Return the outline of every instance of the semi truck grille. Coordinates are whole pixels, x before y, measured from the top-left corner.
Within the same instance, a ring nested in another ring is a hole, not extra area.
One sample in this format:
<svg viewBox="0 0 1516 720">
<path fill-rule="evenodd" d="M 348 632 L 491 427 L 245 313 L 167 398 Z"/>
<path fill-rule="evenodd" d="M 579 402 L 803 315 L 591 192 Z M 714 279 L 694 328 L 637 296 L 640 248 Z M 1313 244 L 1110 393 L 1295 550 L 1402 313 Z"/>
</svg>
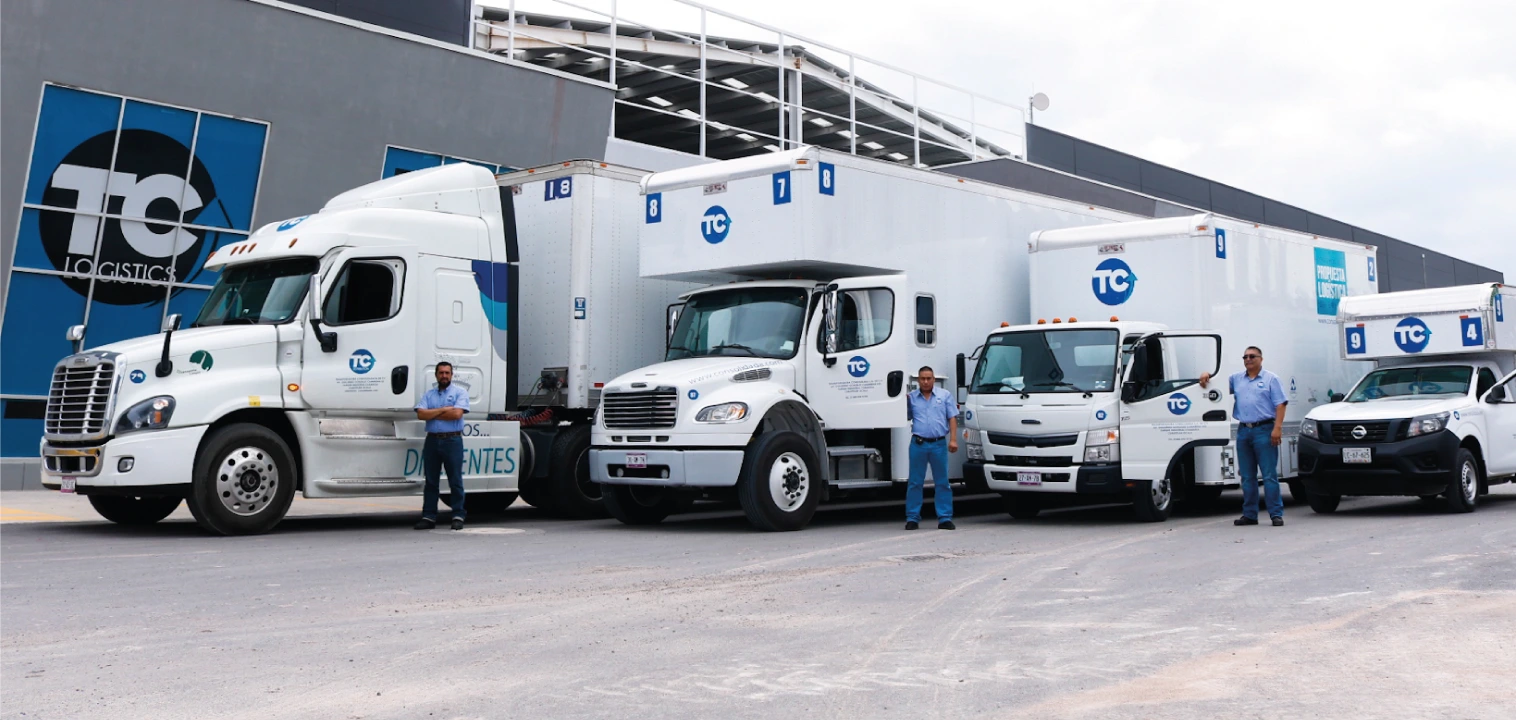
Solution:
<svg viewBox="0 0 1516 720">
<path fill-rule="evenodd" d="M 1018 467 L 1070 467 L 1073 463 L 1073 458 L 1069 456 L 1036 456 L 1014 455 L 995 455 L 994 459 L 996 464 Z"/>
<path fill-rule="evenodd" d="M 1330 436 L 1333 443 L 1343 444 L 1350 443 L 1374 443 L 1386 441 L 1390 427 L 1390 421 L 1374 421 L 1372 422 L 1335 422 L 1330 424 Z M 1355 436 L 1354 429 L 1361 426 L 1365 430 L 1362 437 Z"/>
<path fill-rule="evenodd" d="M 604 422 L 606 428 L 662 428 L 673 427 L 677 421 L 678 391 L 674 388 L 659 388 L 655 390 L 623 393 L 604 393 L 602 405 Z"/>
<path fill-rule="evenodd" d="M 1031 435 L 1021 435 L 1005 433 L 992 433 L 987 433 L 989 444 L 1007 447 L 1031 447 L 1042 448 L 1068 446 L 1076 444 L 1078 440 L 1078 434 L 1037 436 Z"/>
<path fill-rule="evenodd" d="M 45 432 L 48 436 L 84 439 L 105 435 L 115 366 L 111 361 L 101 360 L 94 364 L 75 365 L 72 361 L 55 368 L 45 413 Z"/>
</svg>

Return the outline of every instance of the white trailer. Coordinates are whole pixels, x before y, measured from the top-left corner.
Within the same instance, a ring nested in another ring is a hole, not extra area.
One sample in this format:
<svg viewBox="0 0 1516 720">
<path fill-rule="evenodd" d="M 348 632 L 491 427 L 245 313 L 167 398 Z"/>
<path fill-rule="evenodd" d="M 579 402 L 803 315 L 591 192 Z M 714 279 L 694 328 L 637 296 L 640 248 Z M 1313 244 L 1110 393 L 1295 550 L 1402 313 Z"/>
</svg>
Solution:
<svg viewBox="0 0 1516 720">
<path fill-rule="evenodd" d="M 1312 509 L 1320 513 L 1335 512 L 1343 495 L 1411 495 L 1452 512 L 1472 512 L 1491 485 L 1508 482 L 1516 471 L 1516 321 L 1504 312 L 1506 296 L 1516 301 L 1516 290 L 1497 283 L 1399 292 L 1343 300 L 1339 309 L 1336 348 L 1347 361 L 1372 361 L 1374 366 L 1341 401 L 1311 410 L 1301 426 L 1301 463 Z"/>
<path fill-rule="evenodd" d="M 1006 318 L 1025 318 L 1028 314 L 1026 236 L 1034 230 L 1130 219 L 1126 214 L 931 172 L 813 148 L 651 174 L 643 182 L 645 206 L 640 241 L 643 276 L 720 283 L 681 295 L 670 314 L 667 361 L 625 373 L 606 386 L 592 438 L 591 468 L 612 514 L 629 524 L 659 522 L 690 494 L 734 493 L 755 528 L 788 531 L 805 527 L 823 497 L 891 487 L 908 478 L 905 398 L 918 368 L 930 364 L 948 390 L 962 381 L 951 372 L 953 353 L 978 342 L 978 327 Z M 952 475 L 961 478 L 961 452 L 951 461 Z"/>
<path fill-rule="evenodd" d="M 500 176 L 466 163 L 415 172 L 360 187 L 333 198 L 315 215 L 268 224 L 244 241 L 218 250 L 206 265 L 220 276 L 197 320 L 181 331 L 175 316 L 163 334 L 116 343 L 69 356 L 55 370 L 41 450 L 45 486 L 87 496 L 103 517 L 129 525 L 158 522 L 185 500 L 204 529 L 225 534 L 266 532 L 284 516 L 296 490 L 311 498 L 420 494 L 423 429 L 412 410 L 440 361 L 450 361 L 473 406 L 464 429 L 466 506 L 473 512 L 504 508 L 525 491 L 533 501 L 578 516 L 599 510 L 585 455 L 597 384 L 661 356 L 665 296 L 687 286 L 638 276 L 634 239 L 618 230 L 641 222 L 640 172 L 591 162 L 573 162 Z"/>
<path fill-rule="evenodd" d="M 1247 345 L 1263 349 L 1265 368 L 1279 375 L 1289 396 L 1278 470 L 1282 479 L 1297 476 L 1297 433 L 1305 413 L 1350 386 L 1357 373 L 1336 351 L 1335 319 L 1341 297 L 1375 293 L 1374 248 L 1204 214 L 1033 233 L 1030 256 L 1033 324 L 1007 327 L 992 332 L 979 353 L 964 412 L 971 472 L 983 472 L 990 488 L 1004 494 L 1013 517 L 1032 518 L 1044 507 L 1080 496 L 1088 499 L 1131 498 L 1139 519 L 1165 520 L 1175 498 L 1207 503 L 1238 483 L 1232 447 L 1235 428 L 1226 382 L 1195 388 L 1201 373 L 1225 374 L 1242 368 L 1238 357 Z M 1304 496 L 1304 488 L 1292 483 L 1292 494 Z"/>
</svg>

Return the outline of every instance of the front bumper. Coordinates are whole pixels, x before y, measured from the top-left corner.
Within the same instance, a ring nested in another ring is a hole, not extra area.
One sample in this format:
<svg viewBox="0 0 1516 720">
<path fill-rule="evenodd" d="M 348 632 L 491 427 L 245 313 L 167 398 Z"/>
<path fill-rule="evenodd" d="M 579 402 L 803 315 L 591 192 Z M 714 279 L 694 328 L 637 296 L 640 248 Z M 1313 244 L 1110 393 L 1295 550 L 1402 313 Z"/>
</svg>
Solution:
<svg viewBox="0 0 1516 720">
<path fill-rule="evenodd" d="M 989 488 L 996 492 L 1029 492 L 1092 495 L 1118 494 L 1126 490 L 1119 464 L 1083 464 L 1060 467 L 1010 467 L 971 460 L 965 463 L 964 470 L 966 478 L 972 467 L 982 473 Z M 1041 485 L 1021 485 L 1016 478 L 1018 472 L 1033 472 L 1041 474 L 1042 481 Z"/>
<path fill-rule="evenodd" d="M 1453 476 L 1460 439 L 1454 433 L 1445 430 L 1431 435 L 1390 442 L 1353 444 L 1324 443 L 1315 439 L 1301 437 L 1299 449 L 1300 472 L 1310 492 L 1335 495 L 1428 495 L 1444 492 Z M 1343 447 L 1366 447 L 1371 449 L 1372 462 L 1365 464 L 1346 464 L 1340 459 Z"/>
<path fill-rule="evenodd" d="M 589 459 L 591 478 L 594 482 L 604 484 L 668 486 L 673 487 L 734 487 L 738 481 L 745 452 L 739 448 L 724 448 L 676 450 L 640 447 L 621 447 L 611 448 L 591 447 Z M 646 468 L 631 468 L 626 465 L 628 453 L 646 455 Z"/>
<path fill-rule="evenodd" d="M 44 440 L 41 445 L 43 464 L 41 476 L 42 485 L 49 489 L 60 489 L 64 475 L 75 476 L 79 494 L 122 488 L 185 486 L 191 483 L 196 453 L 208 426 L 198 425 L 189 427 L 139 432 L 108 440 L 105 444 L 89 448 L 57 447 Z M 81 450 L 91 451 L 96 462 L 94 474 L 59 471 L 80 468 L 74 462 Z M 119 461 L 125 457 L 132 457 L 133 468 L 126 472 L 119 472 Z"/>
</svg>

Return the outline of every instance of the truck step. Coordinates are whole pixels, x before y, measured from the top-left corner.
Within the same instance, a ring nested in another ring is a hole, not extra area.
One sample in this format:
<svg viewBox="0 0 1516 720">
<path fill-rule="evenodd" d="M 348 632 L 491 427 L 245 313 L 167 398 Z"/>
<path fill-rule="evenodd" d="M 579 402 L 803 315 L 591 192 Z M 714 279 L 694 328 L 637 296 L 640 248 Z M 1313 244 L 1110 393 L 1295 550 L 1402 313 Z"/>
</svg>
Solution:
<svg viewBox="0 0 1516 720">
<path fill-rule="evenodd" d="M 826 451 L 829 457 L 875 456 L 876 460 L 879 456 L 879 450 L 864 446 L 829 446 Z"/>
</svg>

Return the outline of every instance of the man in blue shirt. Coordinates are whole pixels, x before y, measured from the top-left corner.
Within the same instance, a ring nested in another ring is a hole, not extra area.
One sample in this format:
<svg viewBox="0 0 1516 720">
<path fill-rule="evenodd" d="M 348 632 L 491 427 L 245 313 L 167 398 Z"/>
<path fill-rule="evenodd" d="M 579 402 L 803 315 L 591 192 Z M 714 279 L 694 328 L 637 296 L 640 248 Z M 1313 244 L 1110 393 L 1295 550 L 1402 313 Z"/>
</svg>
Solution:
<svg viewBox="0 0 1516 720">
<path fill-rule="evenodd" d="M 923 500 L 925 473 L 930 465 L 935 487 L 935 506 L 939 529 L 955 530 L 952 520 L 952 493 L 948 472 L 948 454 L 957 451 L 956 429 L 957 403 L 948 391 L 936 388 L 934 371 L 929 367 L 922 367 L 918 372 L 918 389 L 907 395 L 908 416 L 912 424 L 912 441 L 909 447 L 909 476 L 906 500 L 906 530 L 918 529 Z"/>
<path fill-rule="evenodd" d="M 1258 474 L 1262 475 L 1269 515 L 1274 526 L 1283 526 L 1283 504 L 1277 477 L 1278 455 L 1288 398 L 1278 377 L 1262 368 L 1262 351 L 1255 346 L 1248 346 L 1243 357 L 1245 370 L 1231 375 L 1229 379 L 1229 389 L 1234 398 L 1234 418 L 1238 421 L 1237 440 L 1237 456 L 1244 496 L 1243 515 L 1233 523 L 1239 525 L 1258 525 Z M 1199 385 L 1206 387 L 1211 376 L 1202 373 Z"/>
<path fill-rule="evenodd" d="M 453 510 L 451 526 L 452 530 L 461 530 L 464 525 L 465 513 L 462 471 L 463 450 L 462 431 L 464 426 L 463 417 L 470 408 L 467 390 L 452 383 L 453 366 L 443 360 L 435 367 L 436 387 L 428 390 L 415 407 L 418 419 L 425 420 L 426 436 L 422 455 L 425 477 L 423 515 L 414 527 L 419 531 L 435 528 L 440 488 L 440 475 L 442 468 L 446 468 L 451 493 L 450 504 Z"/>
</svg>

